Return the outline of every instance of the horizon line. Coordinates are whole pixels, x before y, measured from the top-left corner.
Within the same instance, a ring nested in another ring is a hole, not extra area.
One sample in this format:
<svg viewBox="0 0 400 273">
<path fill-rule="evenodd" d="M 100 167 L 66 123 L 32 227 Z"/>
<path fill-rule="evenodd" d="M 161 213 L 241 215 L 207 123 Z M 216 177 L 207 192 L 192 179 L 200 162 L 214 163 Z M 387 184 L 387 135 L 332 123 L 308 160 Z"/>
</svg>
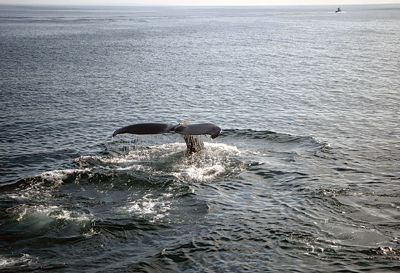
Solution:
<svg viewBox="0 0 400 273">
<path fill-rule="evenodd" d="M 58 4 L 54 3 L 50 4 L 39 4 L 41 3 L 33 4 L 26 4 L 18 3 L 16 4 L 0 3 L 0 6 L 21 6 L 30 7 L 34 6 L 55 7 L 305 7 L 310 6 L 308 7 L 327 6 L 331 6 L 335 7 L 340 6 L 360 6 L 383 5 L 400 5 L 400 3 L 369 3 L 365 4 L 359 3 L 351 3 L 339 5 L 331 4 L 306 4 L 308 3 L 300 4 L 279 4 L 281 5 L 273 4 L 252 4 L 244 5 L 246 4 L 230 5 L 200 5 L 195 4 L 191 5 L 171 4 L 162 4 L 164 5 L 156 4 L 95 4 Z"/>
</svg>

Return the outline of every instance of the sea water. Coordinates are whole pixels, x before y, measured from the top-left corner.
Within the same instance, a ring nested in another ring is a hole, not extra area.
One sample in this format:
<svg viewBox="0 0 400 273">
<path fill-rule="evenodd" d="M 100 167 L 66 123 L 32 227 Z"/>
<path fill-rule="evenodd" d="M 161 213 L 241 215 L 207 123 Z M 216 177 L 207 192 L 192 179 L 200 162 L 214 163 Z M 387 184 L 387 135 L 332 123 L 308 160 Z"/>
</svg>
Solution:
<svg viewBox="0 0 400 273">
<path fill-rule="evenodd" d="M 400 106 L 400 6 L 392 5 L 342 7 L 343 12 L 334 14 L 337 7 L 192 7 L 0 7 L 0 173 L 0 272 L 32 271 L 81 272 L 357 272 L 365 271 L 388 272 L 399 270 L 400 250 Z M 213 122 L 223 129 L 221 136 L 213 140 L 204 136 L 205 152 L 186 157 L 184 140 L 178 135 L 137 136 L 127 135 L 111 137 L 114 129 L 137 122 L 158 122 L 174 123 L 181 122 Z"/>
</svg>

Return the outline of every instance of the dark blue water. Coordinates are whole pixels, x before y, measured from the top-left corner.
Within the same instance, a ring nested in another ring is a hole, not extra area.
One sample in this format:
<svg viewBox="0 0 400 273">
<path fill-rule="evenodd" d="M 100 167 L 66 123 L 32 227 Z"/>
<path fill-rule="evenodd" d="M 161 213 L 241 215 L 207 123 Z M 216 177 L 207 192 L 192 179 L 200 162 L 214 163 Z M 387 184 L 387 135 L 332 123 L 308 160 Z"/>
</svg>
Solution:
<svg viewBox="0 0 400 273">
<path fill-rule="evenodd" d="M 336 15 L 333 7 L 281 8 L 155 8 L 0 7 L 0 128 L 0 272 L 224 272 L 391 272 L 400 270 L 400 114 L 400 6 L 348 6 Z M 224 128 L 222 135 L 213 140 L 204 136 L 206 150 L 187 158 L 183 139 L 177 135 L 138 136 L 126 135 L 111 138 L 112 132 L 119 127 L 138 122 L 174 122 L 212 122 Z"/>
</svg>

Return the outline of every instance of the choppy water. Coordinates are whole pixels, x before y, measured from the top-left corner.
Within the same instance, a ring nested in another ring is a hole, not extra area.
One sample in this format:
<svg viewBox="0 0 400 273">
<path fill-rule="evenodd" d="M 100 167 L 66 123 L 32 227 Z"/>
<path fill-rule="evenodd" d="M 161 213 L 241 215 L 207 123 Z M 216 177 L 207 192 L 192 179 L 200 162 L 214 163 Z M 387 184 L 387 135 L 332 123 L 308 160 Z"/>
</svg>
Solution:
<svg viewBox="0 0 400 273">
<path fill-rule="evenodd" d="M 32 271 L 77 272 L 380 272 L 400 270 L 400 128 L 399 123 L 400 81 L 400 6 L 370 6 L 344 7 L 342 14 L 333 14 L 334 8 L 81 8 L 20 8 L 2 6 L 0 10 L 0 77 L 1 104 L 0 167 L 0 272 Z M 143 121 L 176 122 L 182 120 L 215 122 L 225 130 L 215 141 L 205 137 L 206 152 L 186 158 L 184 140 L 174 135 L 143 137 L 125 136 L 110 138 L 114 129 L 126 125 Z"/>
</svg>

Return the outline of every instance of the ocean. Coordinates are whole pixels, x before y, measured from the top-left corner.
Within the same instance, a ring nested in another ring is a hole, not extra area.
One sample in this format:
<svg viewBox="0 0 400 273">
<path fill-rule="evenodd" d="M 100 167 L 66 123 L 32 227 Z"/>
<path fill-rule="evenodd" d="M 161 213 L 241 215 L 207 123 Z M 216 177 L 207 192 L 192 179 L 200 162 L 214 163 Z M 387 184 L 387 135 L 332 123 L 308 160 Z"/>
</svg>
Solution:
<svg viewBox="0 0 400 273">
<path fill-rule="evenodd" d="M 336 7 L 50 7 L 0 6 L 0 228 L 0 272 L 367 272 L 396 272 L 400 270 L 400 5 L 370 5 L 366 6 L 342 6 L 342 13 L 335 13 Z M 140 122 L 187 123 L 213 122 L 223 129 L 216 140 L 202 135 L 206 150 L 187 157 L 185 142 L 179 134 L 111 136 L 116 128 Z"/>
</svg>

